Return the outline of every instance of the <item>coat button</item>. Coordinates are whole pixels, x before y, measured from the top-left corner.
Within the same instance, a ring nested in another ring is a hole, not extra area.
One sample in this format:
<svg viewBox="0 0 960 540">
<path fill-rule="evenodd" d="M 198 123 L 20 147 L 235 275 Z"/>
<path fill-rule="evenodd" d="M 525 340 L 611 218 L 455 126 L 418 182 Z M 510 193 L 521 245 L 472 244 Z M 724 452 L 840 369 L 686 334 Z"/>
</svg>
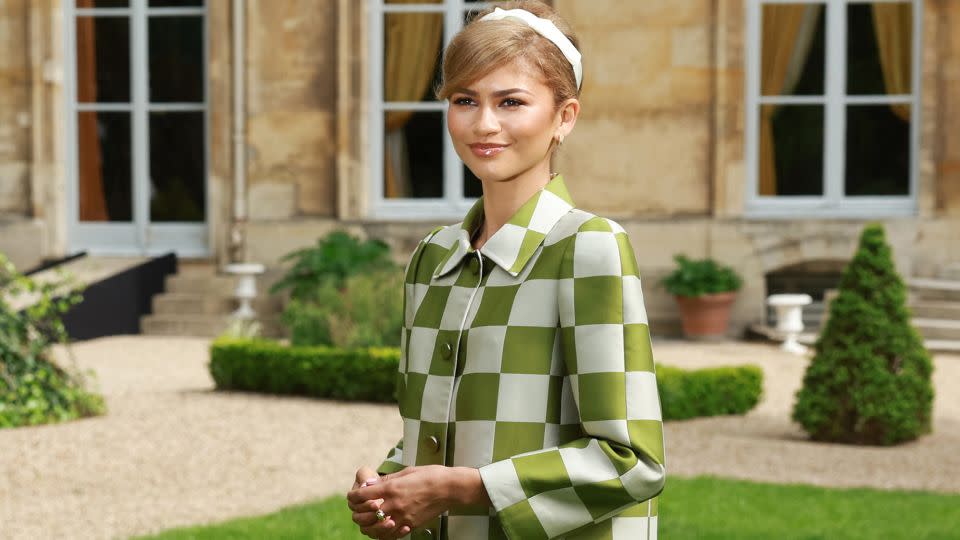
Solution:
<svg viewBox="0 0 960 540">
<path fill-rule="evenodd" d="M 452 352 L 452 346 L 450 342 L 444 342 L 441 347 L 441 353 L 444 359 L 450 359 Z"/>
<path fill-rule="evenodd" d="M 469 262 L 469 268 L 471 273 L 475 275 L 479 272 L 479 260 L 472 256 Z"/>
<path fill-rule="evenodd" d="M 435 436 L 431 436 L 426 440 L 429 444 L 431 449 L 435 452 L 439 451 L 440 447 L 440 443 L 439 439 Z"/>
</svg>

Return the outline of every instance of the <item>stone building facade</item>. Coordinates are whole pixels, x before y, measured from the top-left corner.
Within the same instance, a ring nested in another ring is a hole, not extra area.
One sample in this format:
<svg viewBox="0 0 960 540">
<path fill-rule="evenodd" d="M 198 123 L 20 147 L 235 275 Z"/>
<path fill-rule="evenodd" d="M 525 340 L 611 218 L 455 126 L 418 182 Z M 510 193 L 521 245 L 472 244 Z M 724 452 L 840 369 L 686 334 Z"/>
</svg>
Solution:
<svg viewBox="0 0 960 540">
<path fill-rule="evenodd" d="M 281 256 L 339 227 L 388 240 L 401 260 L 433 224 L 457 222 L 475 189 L 442 153 L 440 104 L 394 93 L 382 72 L 398 66 L 389 49 L 408 38 L 394 36 L 397 20 L 444 21 L 437 39 L 447 40 L 475 4 L 467 1 L 287 0 L 188 1 L 4 0 L 0 4 L 0 249 L 22 267 L 82 250 L 137 254 L 177 250 L 181 256 L 215 261 L 248 260 L 276 265 Z M 618 220 L 628 231 L 638 252 L 654 332 L 676 333 L 679 316 L 673 301 L 657 282 L 672 266 L 674 253 L 712 257 L 739 270 L 746 283 L 734 307 L 732 334 L 764 318 L 767 293 L 817 284 L 817 276 L 833 276 L 851 256 L 864 222 L 883 221 L 903 276 L 933 276 L 960 259 L 960 2 L 941 0 L 883 2 L 901 10 L 883 17 L 843 0 L 798 0 L 784 11 L 764 0 L 553 0 L 577 31 L 584 58 L 583 113 L 555 162 L 580 207 Z M 405 105 L 416 110 L 405 135 L 408 182 L 435 200 L 396 201 L 385 186 L 385 162 L 395 157 L 397 134 L 385 132 L 380 116 Z M 129 168 L 128 197 L 110 207 L 109 167 Z M 132 129 L 122 158 L 104 133 L 105 117 Z M 883 125 L 899 112 L 904 123 L 874 148 L 855 145 Z M 883 79 L 890 103 L 850 83 L 864 72 Z M 129 78 L 129 88 L 101 104 L 92 94 L 80 99 L 93 83 L 100 97 L 119 79 Z M 441 170 L 435 181 L 446 193 L 439 199 L 418 183 L 424 170 Z M 184 196 L 199 210 L 180 228 L 182 202 Z M 113 79 L 99 72 L 113 64 L 130 68 Z M 779 161 L 764 160 L 764 141 L 779 149 Z M 164 219 L 158 192 L 178 209 Z M 89 139 L 99 133 L 98 160 L 92 162 Z M 80 208 L 92 185 L 99 187 L 91 207 Z M 772 189 L 765 163 L 778 173 L 782 183 Z M 129 44 L 128 65 L 110 56 Z M 172 98 L 154 99 L 163 78 Z M 788 111 L 764 127 L 765 111 Z M 892 89 L 894 71 L 910 76 Z M 763 56 L 778 46 L 788 59 Z M 879 188 L 885 168 L 897 172 Z M 100 19 L 113 17 L 119 25 L 101 27 Z M 184 141 L 205 146 L 195 156 Z M 417 161 L 432 154 L 434 169 Z M 846 89 L 835 74 L 848 72 Z M 890 24 L 901 33 L 883 33 Z"/>
</svg>

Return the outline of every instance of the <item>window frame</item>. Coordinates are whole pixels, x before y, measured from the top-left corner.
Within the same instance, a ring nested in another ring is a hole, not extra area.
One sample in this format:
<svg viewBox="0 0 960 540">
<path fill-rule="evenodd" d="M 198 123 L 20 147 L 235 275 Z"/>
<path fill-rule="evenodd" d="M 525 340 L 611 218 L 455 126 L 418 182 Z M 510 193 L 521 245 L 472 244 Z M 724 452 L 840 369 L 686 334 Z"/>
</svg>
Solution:
<svg viewBox="0 0 960 540">
<path fill-rule="evenodd" d="M 149 0 L 130 0 L 128 7 L 105 7 L 77 8 L 75 0 L 65 0 L 63 7 L 63 20 L 65 79 L 64 84 L 66 163 L 66 238 L 68 251 L 88 250 L 93 253 L 109 255 L 158 255 L 174 251 L 182 257 L 209 257 L 213 243 L 210 226 L 214 209 L 210 178 L 211 163 L 210 146 L 210 7 L 208 1 L 199 7 L 148 7 Z M 150 114 L 154 112 L 201 112 L 203 116 L 204 172 L 203 176 L 205 195 L 203 222 L 151 221 L 149 200 L 150 158 Z M 77 114 L 85 111 L 129 113 L 131 130 L 131 222 L 81 222 L 79 218 L 79 140 Z M 183 17 L 200 17 L 202 25 L 203 102 L 153 102 L 149 94 L 149 17 Z M 103 102 L 83 103 L 77 100 L 77 65 L 76 22 L 78 17 L 105 17 L 124 17 L 129 21 L 130 101 L 122 103 Z"/>
<path fill-rule="evenodd" d="M 746 123 L 745 136 L 746 182 L 744 215 L 748 218 L 793 218 L 812 217 L 863 218 L 915 216 L 918 212 L 918 168 L 920 127 L 922 3 L 917 0 L 748 0 L 747 10 L 746 85 Z M 847 62 L 847 6 L 853 4 L 898 3 L 909 2 L 913 9 L 913 22 L 911 94 L 899 95 L 847 95 L 846 90 Z M 901 196 L 848 196 L 844 194 L 846 114 L 846 105 L 906 103 L 911 106 L 909 192 Z M 759 106 L 770 103 L 823 105 L 824 111 L 823 175 L 824 189 L 822 196 L 759 196 Z M 825 88 L 822 96 L 760 96 L 760 87 L 762 6 L 768 4 L 823 4 L 826 19 L 825 36 Z"/>
<path fill-rule="evenodd" d="M 492 7 L 496 3 L 487 1 L 470 2 L 463 0 L 447 0 L 434 4 L 389 4 L 384 0 L 370 0 L 369 21 L 369 63 L 368 92 L 369 112 L 368 127 L 370 140 L 368 161 L 369 165 L 369 197 L 368 218 L 378 220 L 461 219 L 477 199 L 464 196 L 464 182 L 463 165 L 446 130 L 442 133 L 443 185 L 444 197 L 389 199 L 384 196 L 384 117 L 386 111 L 397 110 L 423 112 L 440 112 L 442 116 L 442 127 L 447 125 L 447 102 L 385 102 L 383 97 L 384 47 L 384 19 L 388 13 L 441 13 L 443 17 L 443 49 L 463 26 L 463 21 L 467 13 Z"/>
</svg>

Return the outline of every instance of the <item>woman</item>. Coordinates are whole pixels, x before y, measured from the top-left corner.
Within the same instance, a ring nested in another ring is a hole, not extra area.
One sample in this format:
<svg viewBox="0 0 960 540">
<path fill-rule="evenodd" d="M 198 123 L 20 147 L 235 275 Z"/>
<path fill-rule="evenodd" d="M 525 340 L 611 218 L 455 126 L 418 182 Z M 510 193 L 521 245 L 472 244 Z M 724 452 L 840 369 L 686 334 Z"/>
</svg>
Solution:
<svg viewBox="0 0 960 540">
<path fill-rule="evenodd" d="M 582 71 L 577 42 L 565 22 L 543 3 L 509 2 L 469 23 L 446 47 L 439 99 L 449 99 L 448 130 L 459 156 L 482 182 L 483 195 L 459 224 L 438 228 L 420 242 L 406 268 L 405 325 L 401 348 L 399 403 L 405 435 L 377 470 L 361 468 L 347 497 L 356 522 L 370 538 L 499 538 L 655 538 L 658 497 L 665 479 L 662 424 L 647 323 L 635 256 L 627 235 L 616 222 L 576 209 L 560 175 L 550 173 L 551 155 L 576 125 Z"/>
</svg>

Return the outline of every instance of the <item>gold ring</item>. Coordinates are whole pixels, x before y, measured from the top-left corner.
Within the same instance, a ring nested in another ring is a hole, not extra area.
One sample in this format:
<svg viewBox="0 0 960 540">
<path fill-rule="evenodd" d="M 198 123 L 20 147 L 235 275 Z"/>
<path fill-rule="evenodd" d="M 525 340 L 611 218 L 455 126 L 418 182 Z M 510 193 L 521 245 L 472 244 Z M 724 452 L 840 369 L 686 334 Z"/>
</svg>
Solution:
<svg viewBox="0 0 960 540">
<path fill-rule="evenodd" d="M 386 516 L 384 512 L 380 509 L 378 509 L 375 514 L 377 520 L 381 522 L 386 520 Z"/>
</svg>

